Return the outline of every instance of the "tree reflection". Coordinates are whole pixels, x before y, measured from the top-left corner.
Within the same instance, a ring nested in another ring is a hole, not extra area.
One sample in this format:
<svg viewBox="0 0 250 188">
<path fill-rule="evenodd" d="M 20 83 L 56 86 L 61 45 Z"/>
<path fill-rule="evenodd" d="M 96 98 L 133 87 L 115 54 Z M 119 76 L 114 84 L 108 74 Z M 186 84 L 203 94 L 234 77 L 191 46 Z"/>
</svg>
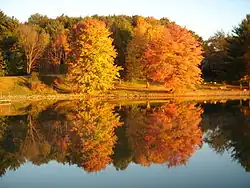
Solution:
<svg viewBox="0 0 250 188">
<path fill-rule="evenodd" d="M 131 109 L 128 115 L 128 125 L 127 134 L 133 153 L 135 162 L 143 165 L 148 166 L 154 163 L 160 164 L 167 163 L 169 167 L 179 165 L 186 164 L 187 161 L 197 149 L 201 147 L 202 143 L 202 133 L 199 127 L 199 124 L 201 120 L 202 109 L 192 104 L 179 103 L 168 103 L 170 104 L 165 104 L 159 107 L 149 109 L 135 108 Z"/>
<path fill-rule="evenodd" d="M 26 118 L 22 117 L 16 116 L 18 117 L 1 117 L 1 121 L 0 128 L 1 126 L 0 147 L 0 176 L 4 175 L 6 173 L 7 169 L 11 170 L 15 170 L 19 168 L 25 161 L 20 155 L 19 151 L 20 143 L 23 138 L 23 133 L 25 133 L 24 119 Z"/>
<path fill-rule="evenodd" d="M 33 164 L 38 165 L 49 162 L 51 160 L 56 160 L 63 163 L 76 164 L 81 167 L 82 167 L 88 172 L 95 172 L 105 168 L 111 161 L 111 157 L 113 153 L 113 148 L 117 138 L 114 132 L 115 128 L 123 124 L 119 120 L 119 116 L 113 112 L 114 105 L 104 103 L 92 100 L 87 101 L 59 102 L 50 106 L 33 108 L 31 104 L 28 108 L 30 110 L 28 115 L 22 116 L 22 123 L 16 121 L 17 117 L 5 119 L 1 119 L 0 152 L 1 152 L 0 163 L 1 174 L 5 173 L 7 169 L 19 167 L 21 163 L 27 160 L 32 162 Z M 13 126 L 10 125 L 14 123 L 15 125 L 19 123 L 18 127 L 23 129 L 17 129 Z M 3 127 L 7 127 L 7 132 Z M 40 111 L 35 109 L 44 109 Z M 8 126 L 5 126 L 7 122 Z"/>
<path fill-rule="evenodd" d="M 40 129 L 40 126 L 36 118 L 29 114 L 27 117 L 27 127 L 26 134 L 24 139 L 20 145 L 20 155 L 22 156 L 26 159 L 33 162 L 33 163 L 37 165 L 42 165 L 40 164 L 44 163 L 48 161 L 42 159 L 46 158 L 47 156 L 50 152 L 50 145 L 45 139 Z"/>
<path fill-rule="evenodd" d="M 116 168 L 116 170 L 125 170 L 133 160 L 132 150 L 129 144 L 128 139 L 126 132 L 128 125 L 128 119 L 127 114 L 128 116 L 129 109 L 125 107 L 121 107 L 123 108 L 119 108 L 119 114 L 121 118 L 121 121 L 124 122 L 124 126 L 119 126 L 121 127 L 116 128 L 115 133 L 117 135 L 118 139 L 115 145 L 114 149 L 114 153 L 112 157 L 112 160 L 113 164 Z"/>
<path fill-rule="evenodd" d="M 166 164 L 170 167 L 186 164 L 191 156 L 202 146 L 202 134 L 204 133 L 203 140 L 209 144 L 216 152 L 221 153 L 225 151 L 229 151 L 233 159 L 237 161 L 247 170 L 249 170 L 250 154 L 250 110 L 249 106 L 244 104 L 240 108 L 240 103 L 233 102 L 224 104 L 210 105 L 212 104 L 197 105 L 191 102 L 169 102 L 165 104 L 130 105 L 122 106 L 115 108 L 115 105 L 98 101 L 92 99 L 87 101 L 64 101 L 45 105 L 41 103 L 37 107 L 30 105 L 26 111 L 29 112 L 25 115 L 2 117 L 0 119 L 0 175 L 5 174 L 7 169 L 14 170 L 18 168 L 27 161 L 31 162 L 35 165 L 41 165 L 55 159 L 58 163 L 69 164 L 74 164 L 82 168 L 87 172 L 96 172 L 101 170 L 111 163 L 115 166 L 117 170 L 125 170 L 129 165 L 132 162 L 145 166 L 149 166 L 153 164 Z"/>
<path fill-rule="evenodd" d="M 203 116 L 202 127 L 206 133 L 204 137 L 204 141 L 208 143 L 215 151 L 221 154 L 228 150 L 233 160 L 237 161 L 244 167 L 246 171 L 250 171 L 250 117 L 248 111 L 250 107 L 243 106 L 239 108 L 238 101 L 234 102 L 229 102 L 231 103 L 213 105 L 209 104 L 204 105 L 205 112 Z"/>
<path fill-rule="evenodd" d="M 72 153 L 72 162 L 81 166 L 88 172 L 95 172 L 107 167 L 105 166 L 111 162 L 111 156 L 113 153 L 113 148 L 117 138 L 114 133 L 115 128 L 121 124 L 117 115 L 113 113 L 113 105 L 97 102 L 90 100 L 88 102 L 84 101 L 78 101 L 75 103 L 69 102 L 67 109 L 70 109 L 66 115 L 69 120 L 71 125 L 70 136 L 71 143 L 70 144 L 69 152 Z"/>
</svg>

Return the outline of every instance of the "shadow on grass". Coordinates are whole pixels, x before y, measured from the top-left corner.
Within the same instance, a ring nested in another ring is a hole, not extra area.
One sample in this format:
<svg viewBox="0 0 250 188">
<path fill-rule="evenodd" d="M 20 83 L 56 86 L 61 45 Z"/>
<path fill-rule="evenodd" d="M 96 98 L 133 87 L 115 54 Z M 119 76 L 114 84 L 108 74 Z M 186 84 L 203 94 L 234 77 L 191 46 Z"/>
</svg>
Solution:
<svg viewBox="0 0 250 188">
<path fill-rule="evenodd" d="M 58 74 L 54 74 L 52 75 L 43 75 L 39 76 L 39 79 L 45 84 L 50 87 L 54 90 L 55 90 L 59 93 L 70 93 L 70 92 L 66 90 L 61 88 L 60 85 L 61 81 L 62 83 L 63 77 L 65 75 Z"/>
<path fill-rule="evenodd" d="M 31 88 L 31 85 L 29 79 L 30 81 L 30 76 L 25 76 L 27 77 L 20 77 L 17 84 L 20 86 L 25 87 L 29 89 Z"/>
</svg>

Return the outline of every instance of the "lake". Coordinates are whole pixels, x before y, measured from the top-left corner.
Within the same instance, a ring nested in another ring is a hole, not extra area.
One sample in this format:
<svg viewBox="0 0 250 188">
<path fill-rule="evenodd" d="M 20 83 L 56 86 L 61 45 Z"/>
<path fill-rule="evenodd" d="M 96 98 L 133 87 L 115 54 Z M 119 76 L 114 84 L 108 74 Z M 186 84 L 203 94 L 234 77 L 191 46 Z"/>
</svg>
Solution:
<svg viewBox="0 0 250 188">
<path fill-rule="evenodd" d="M 250 188 L 250 104 L 248 100 L 234 101 L 189 101 L 173 100 L 144 102 L 132 101 L 126 103 L 104 102 L 92 99 L 87 101 L 41 101 L 29 103 L 9 104 L 0 104 L 0 188 L 38 188 L 51 187 L 55 188 L 82 187 L 117 187 L 121 188 L 134 187 L 198 187 L 225 187 Z"/>
</svg>

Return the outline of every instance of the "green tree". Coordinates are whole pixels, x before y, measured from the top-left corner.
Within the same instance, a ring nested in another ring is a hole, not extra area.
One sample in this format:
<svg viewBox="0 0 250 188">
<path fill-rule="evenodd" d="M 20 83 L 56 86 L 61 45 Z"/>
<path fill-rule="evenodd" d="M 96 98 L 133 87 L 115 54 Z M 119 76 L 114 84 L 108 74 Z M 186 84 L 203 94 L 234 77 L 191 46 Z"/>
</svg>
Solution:
<svg viewBox="0 0 250 188">
<path fill-rule="evenodd" d="M 233 33 L 232 37 L 227 41 L 229 42 L 228 49 L 228 53 L 229 59 L 233 64 L 232 68 L 234 71 L 234 78 L 235 80 L 239 80 L 241 78 L 246 75 L 250 75 L 250 66 L 249 59 L 245 57 L 249 49 L 250 43 L 250 15 L 246 15 L 246 18 L 242 20 L 242 21 L 238 26 L 233 29 Z"/>
<path fill-rule="evenodd" d="M 23 72 L 24 67 L 24 61 L 25 59 L 23 51 L 18 43 L 17 35 L 17 31 L 19 24 L 18 20 L 12 17 L 13 18 L 11 18 L 7 16 L 1 11 L 0 12 L 0 52 L 1 56 L 0 59 L 1 74 L 14 75 L 18 74 Z"/>
<path fill-rule="evenodd" d="M 232 65 L 228 59 L 228 41 L 230 37 L 230 36 L 226 35 L 223 31 L 218 31 L 206 41 L 205 40 L 204 51 L 204 59 L 202 63 L 202 66 L 203 78 L 209 81 L 211 80 L 218 81 L 230 80 L 230 76 L 232 76 L 233 72 Z"/>
<path fill-rule="evenodd" d="M 111 38 L 113 38 L 113 43 L 117 52 L 117 56 L 115 59 L 115 64 L 118 66 L 120 66 L 124 69 L 121 71 L 121 77 L 124 78 L 126 72 L 125 57 L 126 59 L 127 50 L 127 46 L 130 39 L 131 41 L 132 36 L 132 32 L 133 28 L 132 26 L 131 17 L 123 15 L 117 15 L 119 16 L 96 17 L 96 18 L 101 20 L 104 21 L 111 32 Z"/>
<path fill-rule="evenodd" d="M 3 53 L 4 52 L 0 51 L 0 76 L 4 76 L 6 73 L 6 64 L 4 58 Z"/>
<path fill-rule="evenodd" d="M 38 27 L 45 29 L 49 22 L 50 19 L 51 21 L 51 19 L 44 15 L 38 14 L 40 13 L 36 13 L 32 15 L 28 18 L 28 24 L 40 26 Z"/>
</svg>

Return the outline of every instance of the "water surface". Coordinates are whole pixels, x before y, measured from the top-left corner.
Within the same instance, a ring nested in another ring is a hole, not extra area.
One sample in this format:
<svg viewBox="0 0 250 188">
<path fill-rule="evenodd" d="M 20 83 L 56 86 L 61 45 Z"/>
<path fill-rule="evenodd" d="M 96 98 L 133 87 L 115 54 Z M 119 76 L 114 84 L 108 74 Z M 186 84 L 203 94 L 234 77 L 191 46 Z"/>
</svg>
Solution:
<svg viewBox="0 0 250 188">
<path fill-rule="evenodd" d="M 78 101 L 40 102 L 24 105 L 15 105 L 15 112 L 6 110 L 11 108 L 1 105 L 0 128 L 0 187 L 7 188 L 37 188 L 52 187 L 56 188 L 81 187 L 222 187 L 250 187 L 250 110 L 248 101 L 228 101 L 199 103 L 194 101 L 177 101 L 173 100 L 160 103 L 151 102 L 138 104 L 119 105 L 92 100 L 87 101 Z"/>
</svg>

